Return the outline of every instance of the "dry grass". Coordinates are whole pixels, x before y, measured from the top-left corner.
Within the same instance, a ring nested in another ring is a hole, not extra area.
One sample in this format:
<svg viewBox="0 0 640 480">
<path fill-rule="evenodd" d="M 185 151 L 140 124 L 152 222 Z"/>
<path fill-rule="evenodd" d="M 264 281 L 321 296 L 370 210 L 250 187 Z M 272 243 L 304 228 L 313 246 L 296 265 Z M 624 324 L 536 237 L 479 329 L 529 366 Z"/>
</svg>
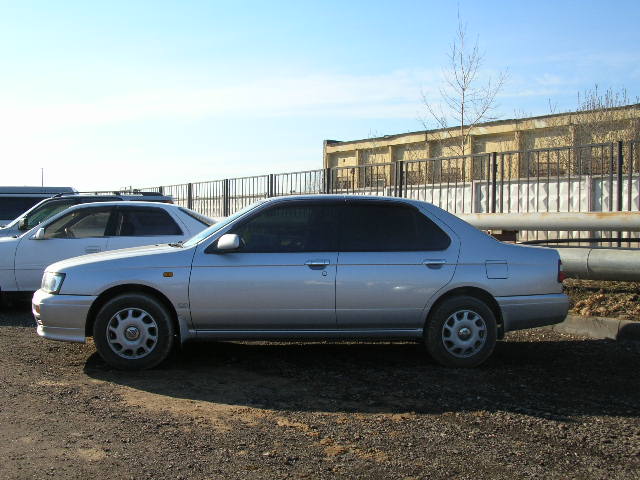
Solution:
<svg viewBox="0 0 640 480">
<path fill-rule="evenodd" d="M 571 312 L 579 315 L 617 318 L 640 321 L 640 282 L 624 282 L 602 281 L 569 279 L 564 281 L 565 289 L 571 300 Z"/>
</svg>

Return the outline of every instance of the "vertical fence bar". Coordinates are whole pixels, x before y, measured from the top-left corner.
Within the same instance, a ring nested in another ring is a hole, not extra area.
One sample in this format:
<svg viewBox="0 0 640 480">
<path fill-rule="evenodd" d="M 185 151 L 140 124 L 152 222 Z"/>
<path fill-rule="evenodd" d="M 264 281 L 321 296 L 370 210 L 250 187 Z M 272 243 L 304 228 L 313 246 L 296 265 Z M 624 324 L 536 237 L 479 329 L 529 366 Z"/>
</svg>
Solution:
<svg viewBox="0 0 640 480">
<path fill-rule="evenodd" d="M 611 142 L 609 150 L 609 190 L 609 211 L 614 211 L 613 202 L 613 194 L 614 196 L 613 187 L 614 163 L 614 146 Z"/>
<path fill-rule="evenodd" d="M 230 185 L 229 179 L 224 179 L 222 187 L 222 204 L 223 216 L 230 216 L 230 202 L 229 189 Z"/>
<path fill-rule="evenodd" d="M 617 210 L 622 212 L 623 206 L 622 204 L 623 198 L 623 142 L 619 140 L 617 147 L 618 147 L 617 170 Z"/>
<path fill-rule="evenodd" d="M 504 169 L 505 157 L 504 153 L 501 154 L 500 169 L 500 198 L 499 202 L 500 208 L 500 213 L 503 213 L 504 207 Z"/>
<path fill-rule="evenodd" d="M 624 162 L 623 153 L 623 142 L 618 140 L 617 145 L 617 183 L 616 188 L 617 192 L 617 211 L 622 211 L 623 191 L 623 160 Z M 622 233 L 620 230 L 617 234 L 618 238 L 617 242 L 617 246 L 621 248 L 621 241 Z"/>
<path fill-rule="evenodd" d="M 187 208 L 192 209 L 193 207 L 193 184 L 188 182 L 187 187 Z"/>
<path fill-rule="evenodd" d="M 627 204 L 628 202 L 627 209 L 628 211 L 632 211 L 632 200 L 633 180 L 635 152 L 634 151 L 635 144 L 634 140 L 629 142 L 628 156 L 628 160 L 629 170 L 628 177 Z"/>
<path fill-rule="evenodd" d="M 398 197 L 403 197 L 404 177 L 405 164 L 403 160 L 399 160 L 394 163 L 395 179 L 395 195 Z"/>
<path fill-rule="evenodd" d="M 496 213 L 496 201 L 497 173 L 497 152 L 493 152 L 491 155 L 490 178 L 491 176 L 491 206 L 490 213 Z"/>
<path fill-rule="evenodd" d="M 329 194 L 332 193 L 332 187 L 331 189 L 332 179 L 332 172 L 333 172 L 332 168 L 329 167 L 324 169 L 324 184 L 323 189 L 325 194 Z"/>
<path fill-rule="evenodd" d="M 270 197 L 274 197 L 276 192 L 275 185 L 275 175 L 273 174 L 269 174 L 267 179 L 268 183 L 267 188 L 267 196 Z"/>
</svg>

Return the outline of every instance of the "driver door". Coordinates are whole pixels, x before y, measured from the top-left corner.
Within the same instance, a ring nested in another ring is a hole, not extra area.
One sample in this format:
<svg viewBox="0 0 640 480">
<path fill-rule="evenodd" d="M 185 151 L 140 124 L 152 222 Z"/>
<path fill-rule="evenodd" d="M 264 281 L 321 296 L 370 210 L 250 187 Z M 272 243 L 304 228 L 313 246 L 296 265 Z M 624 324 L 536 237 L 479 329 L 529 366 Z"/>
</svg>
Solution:
<svg viewBox="0 0 640 480">
<path fill-rule="evenodd" d="M 296 330 L 323 330 L 336 328 L 335 305 L 335 276 L 338 255 L 336 245 L 336 202 L 291 202 L 286 205 L 279 205 L 260 211 L 230 232 L 239 235 L 243 243 L 237 251 L 222 253 L 216 251 L 215 244 L 199 248 L 194 257 L 189 290 L 192 318 L 195 328 L 200 331 L 225 330 L 287 331 Z"/>
<path fill-rule="evenodd" d="M 54 220 L 44 227 L 44 236 L 40 239 L 34 238 L 35 230 L 23 236 L 16 250 L 15 265 L 15 274 L 19 291 L 36 291 L 40 286 L 42 275 L 47 266 L 61 260 L 82 255 L 104 251 L 107 246 L 107 227 L 114 207 L 99 207 L 78 209 Z"/>
</svg>

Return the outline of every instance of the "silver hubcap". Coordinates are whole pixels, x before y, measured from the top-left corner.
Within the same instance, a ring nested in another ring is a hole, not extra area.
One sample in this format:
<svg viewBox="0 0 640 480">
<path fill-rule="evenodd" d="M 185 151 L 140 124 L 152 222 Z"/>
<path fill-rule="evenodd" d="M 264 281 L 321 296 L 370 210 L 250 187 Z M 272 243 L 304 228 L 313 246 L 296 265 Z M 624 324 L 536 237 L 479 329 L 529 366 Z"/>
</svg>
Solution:
<svg viewBox="0 0 640 480">
<path fill-rule="evenodd" d="M 128 308 L 119 311 L 111 317 L 107 325 L 106 338 L 110 347 L 118 356 L 128 359 L 136 359 L 141 358 L 147 355 L 156 347 L 158 340 L 158 329 L 157 324 L 153 317 L 147 312 L 141 309 L 135 308 Z"/>
<path fill-rule="evenodd" d="M 468 310 L 461 310 L 455 312 L 448 317 L 443 326 L 442 333 L 442 338 L 443 344 L 448 353 L 459 358 L 464 358 L 472 356 L 480 351 L 486 343 L 487 333 L 487 329 L 485 321 L 478 313 Z"/>
</svg>

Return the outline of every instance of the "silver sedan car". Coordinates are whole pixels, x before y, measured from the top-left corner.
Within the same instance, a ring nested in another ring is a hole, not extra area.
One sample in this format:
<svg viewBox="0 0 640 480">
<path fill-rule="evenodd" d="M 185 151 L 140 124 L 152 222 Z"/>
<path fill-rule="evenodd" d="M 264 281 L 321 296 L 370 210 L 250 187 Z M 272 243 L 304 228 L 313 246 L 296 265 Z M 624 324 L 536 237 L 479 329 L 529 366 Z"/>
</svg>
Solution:
<svg viewBox="0 0 640 480">
<path fill-rule="evenodd" d="M 562 292 L 562 273 L 558 253 L 550 249 L 504 244 L 483 233 L 446 211 L 424 202 L 394 198 L 321 195 L 277 198 L 259 202 L 210 227 L 183 243 L 126 249 L 70 259 L 50 265 L 43 276 L 41 289 L 34 294 L 32 307 L 38 334 L 46 339 L 81 342 L 92 336 L 99 354 L 112 366 L 123 369 L 146 369 L 161 363 L 175 345 L 193 339 L 237 340 L 420 339 L 437 362 L 450 367 L 474 367 L 490 357 L 497 339 L 509 331 L 560 323 L 568 312 L 568 298 Z"/>
</svg>

